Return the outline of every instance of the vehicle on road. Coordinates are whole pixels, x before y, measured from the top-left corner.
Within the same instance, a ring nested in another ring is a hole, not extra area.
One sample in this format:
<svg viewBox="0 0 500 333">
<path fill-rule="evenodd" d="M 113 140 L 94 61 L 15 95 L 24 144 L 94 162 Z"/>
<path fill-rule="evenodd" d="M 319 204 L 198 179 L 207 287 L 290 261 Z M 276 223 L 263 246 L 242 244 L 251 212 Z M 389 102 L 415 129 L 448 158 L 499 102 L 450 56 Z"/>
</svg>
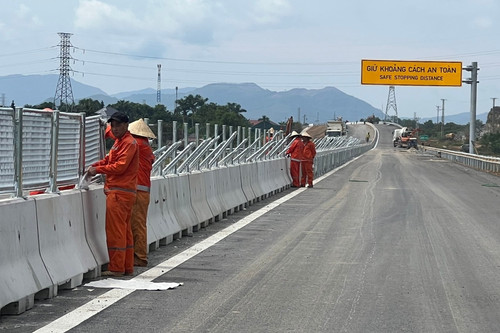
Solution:
<svg viewBox="0 0 500 333">
<path fill-rule="evenodd" d="M 345 136 L 346 134 L 346 128 L 345 123 L 341 120 L 343 119 L 339 119 L 337 120 L 329 120 L 327 123 L 327 127 L 325 135 L 330 137 L 341 136 Z"/>
<path fill-rule="evenodd" d="M 393 143 L 394 147 L 407 148 L 407 149 L 412 148 L 418 149 L 417 136 L 416 136 L 420 129 L 410 129 L 407 127 L 402 127 L 404 128 L 394 130 L 393 137 Z"/>
</svg>

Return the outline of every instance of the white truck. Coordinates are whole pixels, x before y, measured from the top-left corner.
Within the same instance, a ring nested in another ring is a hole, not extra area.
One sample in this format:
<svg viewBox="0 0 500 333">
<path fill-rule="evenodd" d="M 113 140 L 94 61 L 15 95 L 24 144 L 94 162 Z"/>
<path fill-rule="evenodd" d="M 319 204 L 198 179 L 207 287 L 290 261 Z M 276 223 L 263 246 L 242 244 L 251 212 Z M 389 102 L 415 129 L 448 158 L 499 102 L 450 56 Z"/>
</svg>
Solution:
<svg viewBox="0 0 500 333">
<path fill-rule="evenodd" d="M 326 136 L 332 137 L 337 136 L 342 136 L 346 135 L 346 131 L 344 122 L 341 120 L 329 120 L 327 123 Z"/>
<path fill-rule="evenodd" d="M 401 138 L 401 133 L 402 135 L 403 129 L 401 128 L 397 129 L 396 128 L 393 132 L 393 145 L 394 147 L 398 146 Z"/>
</svg>

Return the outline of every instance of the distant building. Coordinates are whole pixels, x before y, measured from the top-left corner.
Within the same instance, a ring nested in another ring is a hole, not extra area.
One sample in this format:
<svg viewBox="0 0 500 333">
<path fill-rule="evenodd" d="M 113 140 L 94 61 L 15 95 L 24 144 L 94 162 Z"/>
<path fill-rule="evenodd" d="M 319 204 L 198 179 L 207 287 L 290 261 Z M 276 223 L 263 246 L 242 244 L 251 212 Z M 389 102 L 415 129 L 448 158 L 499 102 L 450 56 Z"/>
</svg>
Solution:
<svg viewBox="0 0 500 333">
<path fill-rule="evenodd" d="M 252 129 L 256 129 L 269 130 L 270 128 L 274 128 L 276 130 L 280 129 L 280 125 L 270 120 L 249 120 Z"/>
</svg>

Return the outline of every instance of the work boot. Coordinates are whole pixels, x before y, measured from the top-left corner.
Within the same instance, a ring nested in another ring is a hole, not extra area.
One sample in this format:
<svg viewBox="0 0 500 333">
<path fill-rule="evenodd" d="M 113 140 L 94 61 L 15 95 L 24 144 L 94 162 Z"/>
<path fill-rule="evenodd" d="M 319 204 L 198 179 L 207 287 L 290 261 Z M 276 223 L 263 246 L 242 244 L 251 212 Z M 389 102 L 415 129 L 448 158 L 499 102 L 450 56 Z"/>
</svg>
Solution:
<svg viewBox="0 0 500 333">
<path fill-rule="evenodd" d="M 106 270 L 108 271 L 103 271 L 101 272 L 101 276 L 108 277 L 120 277 L 124 275 L 124 273 L 122 272 L 117 272 Z"/>
</svg>

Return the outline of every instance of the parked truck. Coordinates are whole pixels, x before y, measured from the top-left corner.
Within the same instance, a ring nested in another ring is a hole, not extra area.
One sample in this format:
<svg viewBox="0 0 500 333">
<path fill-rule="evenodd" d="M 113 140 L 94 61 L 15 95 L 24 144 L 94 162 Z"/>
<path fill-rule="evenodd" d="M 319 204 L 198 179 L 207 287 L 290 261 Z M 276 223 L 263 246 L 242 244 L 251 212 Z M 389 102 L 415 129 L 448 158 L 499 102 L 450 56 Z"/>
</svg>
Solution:
<svg viewBox="0 0 500 333">
<path fill-rule="evenodd" d="M 346 130 L 345 123 L 341 120 L 329 120 L 327 123 L 326 136 L 332 137 L 337 136 L 342 136 L 346 135 Z"/>
</svg>

